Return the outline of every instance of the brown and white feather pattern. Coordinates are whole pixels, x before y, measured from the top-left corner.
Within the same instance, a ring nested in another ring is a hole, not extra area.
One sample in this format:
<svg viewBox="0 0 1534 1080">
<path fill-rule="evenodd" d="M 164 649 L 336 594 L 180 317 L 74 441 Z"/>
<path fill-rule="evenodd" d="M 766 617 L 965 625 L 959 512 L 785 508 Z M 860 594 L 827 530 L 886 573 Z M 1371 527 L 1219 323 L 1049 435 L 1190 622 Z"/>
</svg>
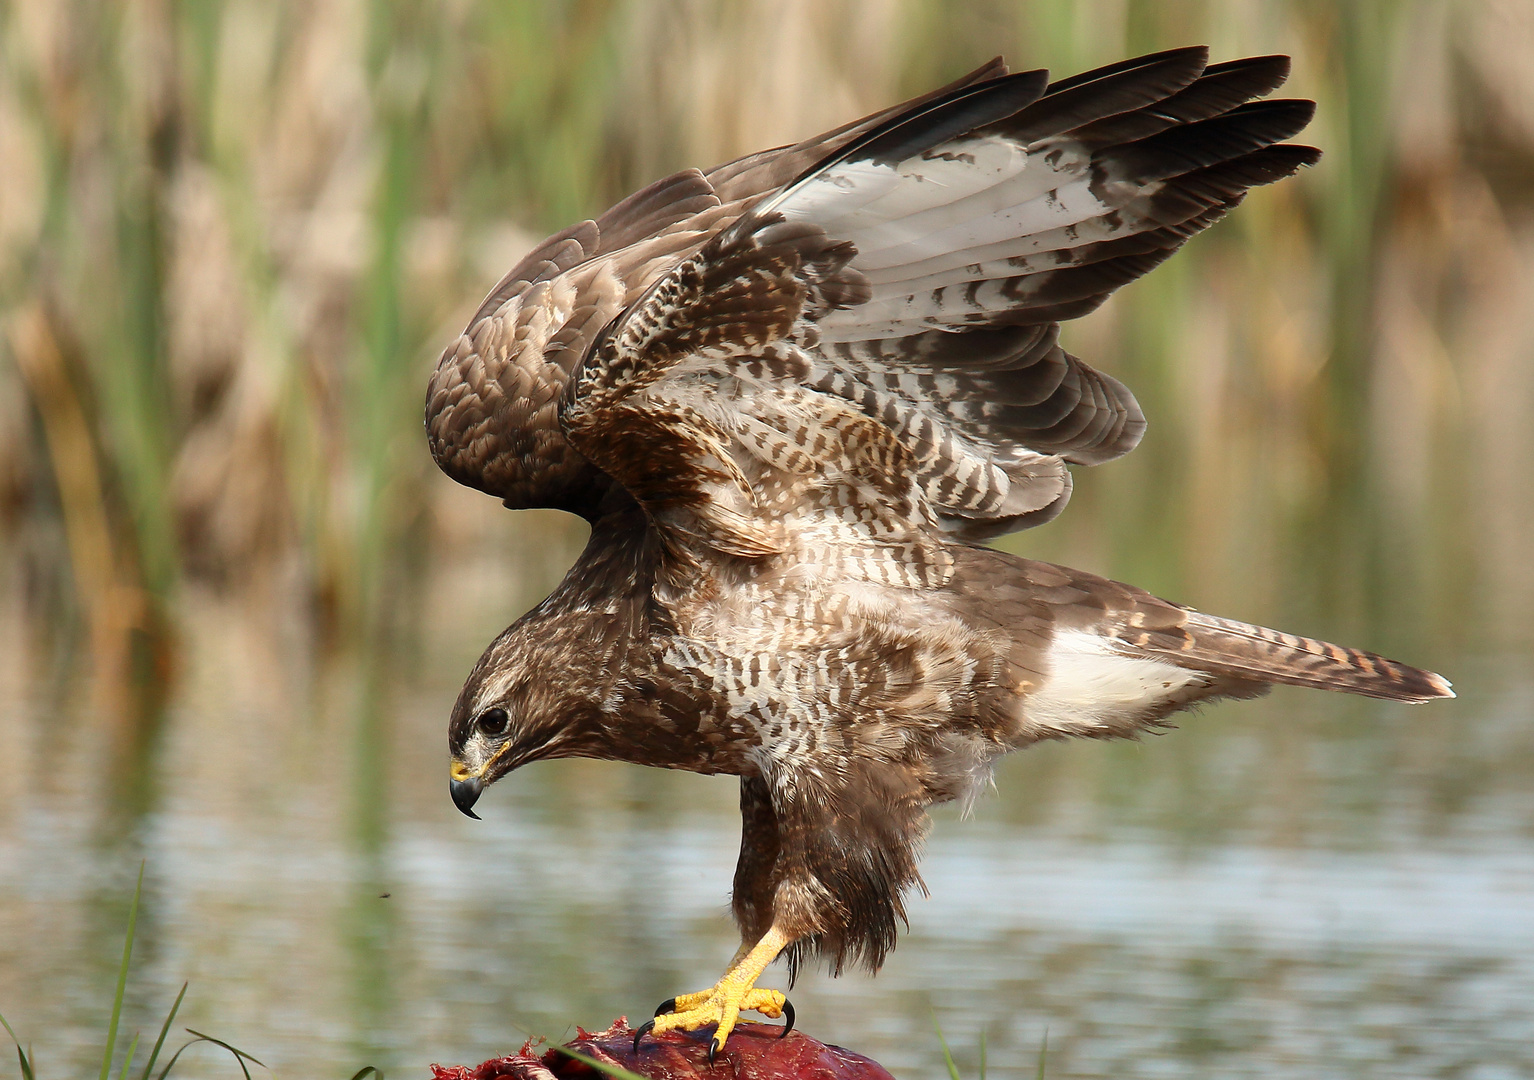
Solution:
<svg viewBox="0 0 1534 1080">
<path fill-rule="evenodd" d="M 793 965 L 813 954 L 877 967 L 892 944 L 931 802 L 974 797 L 997 755 L 1050 737 L 1129 737 L 1204 699 L 1252 696 L 1279 682 L 1416 702 L 1451 694 L 1441 677 L 1366 653 L 1201 614 L 1102 578 L 973 546 L 973 541 L 1047 520 L 1066 504 L 1073 465 L 1101 464 L 1133 449 L 1146 423 L 1128 389 L 1059 348 L 1058 321 L 1087 312 L 1231 209 L 1250 186 L 1284 178 L 1318 155 L 1284 143 L 1310 119 L 1310 102 L 1257 101 L 1284 81 L 1288 61 L 1272 56 L 1207 67 L 1203 50 L 1184 48 L 1059 81 L 990 65 L 941 91 L 804 143 L 666 179 L 545 243 L 502 281 L 439 364 L 428 389 L 427 428 L 434 456 L 448 474 L 516 505 L 557 505 L 593 522 L 589 548 L 556 593 L 500 636 L 476 665 L 455 707 L 449 740 L 458 768 L 485 784 L 536 758 L 576 754 L 741 776 L 744 831 L 734 910 L 748 943 L 774 924 L 794 938 Z M 485 734 L 476 719 L 499 709 L 511 719 L 505 734 Z"/>
</svg>

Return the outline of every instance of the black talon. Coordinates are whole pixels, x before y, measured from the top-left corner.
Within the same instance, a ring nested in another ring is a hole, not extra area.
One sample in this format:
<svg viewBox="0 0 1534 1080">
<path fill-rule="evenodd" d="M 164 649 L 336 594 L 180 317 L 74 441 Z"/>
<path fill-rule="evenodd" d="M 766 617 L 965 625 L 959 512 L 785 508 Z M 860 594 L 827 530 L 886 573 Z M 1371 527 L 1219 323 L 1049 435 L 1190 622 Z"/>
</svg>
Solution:
<svg viewBox="0 0 1534 1080">
<path fill-rule="evenodd" d="M 778 1037 L 780 1040 L 784 1038 L 793 1030 L 795 1022 L 795 1013 L 792 1004 L 785 998 L 783 1005 L 783 1012 L 786 1022 Z"/>
<path fill-rule="evenodd" d="M 716 1036 L 711 1039 L 707 1055 L 708 1064 L 711 1066 L 715 1065 L 716 1055 L 722 1047 Z"/>
<path fill-rule="evenodd" d="M 668 999 L 660 1004 L 656 1009 L 653 1015 L 657 1018 L 663 1014 L 675 1012 L 677 1005 L 677 999 L 674 997 Z"/>
<path fill-rule="evenodd" d="M 653 1019 L 644 1023 L 635 1033 L 633 1044 L 633 1052 L 637 1055 L 639 1051 L 640 1043 L 643 1037 L 651 1031 L 655 1026 L 655 1022 Z"/>
</svg>

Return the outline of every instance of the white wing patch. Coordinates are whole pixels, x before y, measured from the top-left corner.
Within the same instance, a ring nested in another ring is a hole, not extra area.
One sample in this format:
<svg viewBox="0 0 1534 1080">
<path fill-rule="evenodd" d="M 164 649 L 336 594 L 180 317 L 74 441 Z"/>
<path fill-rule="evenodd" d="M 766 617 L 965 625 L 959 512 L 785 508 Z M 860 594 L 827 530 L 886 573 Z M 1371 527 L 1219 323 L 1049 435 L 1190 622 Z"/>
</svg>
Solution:
<svg viewBox="0 0 1534 1080">
<path fill-rule="evenodd" d="M 814 181 L 785 201 L 782 210 L 794 219 L 809 218 L 812 202 L 825 205 L 825 214 L 815 219 L 833 233 L 850 235 L 908 220 L 919 226 L 921 217 L 936 207 L 949 205 L 995 189 L 1023 173 L 1028 164 L 1027 152 L 1018 144 L 1005 138 L 959 138 L 927 153 L 915 155 L 896 166 L 859 162 L 854 172 L 840 166 L 827 177 L 830 185 L 852 184 L 871 197 L 847 199 L 822 199 Z"/>
<path fill-rule="evenodd" d="M 1130 657 L 1114 650 L 1108 640 L 1097 634 L 1080 631 L 1057 632 L 1047 650 L 1047 674 L 1041 686 L 1023 699 L 1023 732 L 1031 739 L 1076 735 L 1128 735 L 1140 729 L 1143 718 L 1174 701 L 1184 702 L 1197 698 L 1210 681 L 1208 674 L 1181 668 L 1167 661 Z"/>
<path fill-rule="evenodd" d="M 857 341 L 873 336 L 899 336 L 926 328 L 988 321 L 998 312 L 1027 305 L 1027 290 L 1016 279 L 1060 267 L 1078 247 L 1139 232 L 1154 224 L 1137 215 L 1116 213 L 1160 189 L 1161 183 L 1142 185 L 1094 178 L 1091 151 L 1072 139 L 1047 139 L 1025 146 L 1002 135 L 957 138 L 895 165 L 865 161 L 842 164 L 790 191 L 771 207 L 792 220 L 812 220 L 858 248 L 852 265 L 865 274 L 873 288 L 870 302 L 826 313 L 818 325 L 825 341 Z M 987 282 L 978 292 L 943 294 L 946 286 Z"/>
</svg>

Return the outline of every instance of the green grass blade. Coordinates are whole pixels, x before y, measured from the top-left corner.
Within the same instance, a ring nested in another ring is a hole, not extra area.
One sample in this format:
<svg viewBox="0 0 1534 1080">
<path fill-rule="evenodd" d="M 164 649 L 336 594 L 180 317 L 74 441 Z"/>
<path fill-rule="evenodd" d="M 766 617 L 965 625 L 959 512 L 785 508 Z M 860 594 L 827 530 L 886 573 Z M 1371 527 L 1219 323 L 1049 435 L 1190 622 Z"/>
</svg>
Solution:
<svg viewBox="0 0 1534 1080">
<path fill-rule="evenodd" d="M 374 1076 L 379 1080 L 384 1080 L 384 1073 L 373 1066 L 365 1066 L 354 1075 L 350 1080 L 361 1080 L 370 1074 Z"/>
<path fill-rule="evenodd" d="M 264 1063 L 224 1041 L 188 1028 L 188 1032 L 200 1039 L 226 1049 L 234 1055 L 241 1068 L 246 1080 L 250 1080 L 250 1073 L 244 1063 L 247 1060 L 265 1069 Z"/>
<path fill-rule="evenodd" d="M 23 1080 L 36 1080 L 32 1065 L 24 1051 L 14 1031 L 4 1017 L 0 1014 L 0 1023 L 12 1038 L 16 1046 Z"/>
<path fill-rule="evenodd" d="M 987 1069 L 987 1035 L 986 1030 L 982 1028 L 980 1040 L 979 1080 L 985 1080 Z"/>
<path fill-rule="evenodd" d="M 179 1009 L 189 984 L 184 982 L 182 987 L 172 1007 L 163 1024 L 157 1040 L 155 1044 L 141 1076 L 140 1080 L 149 1080 L 154 1066 L 160 1053 L 172 1022 Z"/>
<path fill-rule="evenodd" d="M 157 1080 L 164 1080 L 171 1071 L 182 1053 L 188 1048 L 202 1040 L 191 1040 L 177 1050 L 160 1074 Z"/>
<path fill-rule="evenodd" d="M 1038 1060 L 1036 1075 L 1036 1080 L 1044 1080 L 1046 1064 L 1048 1039 L 1048 1029 L 1046 1028 L 1040 1050 Z"/>
<path fill-rule="evenodd" d="M 119 1080 L 126 1080 L 130 1065 L 136 1052 L 136 1049 L 139 1042 L 140 1033 L 136 1032 L 131 1042 L 122 1065 L 119 1075 Z"/>
<path fill-rule="evenodd" d="M 946 1066 L 951 1080 L 961 1080 L 960 1076 L 950 1050 L 940 1026 L 934 1009 L 932 1015 L 934 1029 L 940 1042 Z"/>
<path fill-rule="evenodd" d="M 108 1031 L 103 1061 L 100 1073 L 100 1080 L 109 1080 L 110 1069 L 115 1052 L 117 1034 L 131 956 L 145 865 L 142 860 L 130 910 L 124 948 Z"/>
<path fill-rule="evenodd" d="M 618 1080 L 647 1080 L 649 1079 L 622 1067 L 603 1062 L 590 1056 L 571 1049 L 565 1046 L 553 1046 L 553 1050 L 581 1062 L 603 1074 Z"/>
<path fill-rule="evenodd" d="M 156 1080 L 165 1080 L 183 1052 L 198 1043 L 206 1042 L 222 1047 L 234 1055 L 246 1079 L 250 1080 L 250 1073 L 245 1064 L 246 1060 L 266 1069 L 264 1063 L 228 1043 L 187 1028 L 188 1032 L 196 1037 L 179 1048 Z"/>
</svg>

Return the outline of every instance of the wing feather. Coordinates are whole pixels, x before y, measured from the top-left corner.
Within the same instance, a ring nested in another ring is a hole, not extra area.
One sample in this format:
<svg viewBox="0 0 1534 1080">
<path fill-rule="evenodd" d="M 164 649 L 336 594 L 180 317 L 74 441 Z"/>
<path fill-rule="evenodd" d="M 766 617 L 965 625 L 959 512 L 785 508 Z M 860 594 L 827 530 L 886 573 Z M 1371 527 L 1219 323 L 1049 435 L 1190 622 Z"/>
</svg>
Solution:
<svg viewBox="0 0 1534 1080">
<path fill-rule="evenodd" d="M 550 237 L 521 260 L 487 295 L 459 339 L 444 350 L 427 390 L 426 429 L 434 459 L 452 479 L 501 498 L 510 508 L 549 506 L 592 517 L 603 512 L 613 493 L 610 478 L 588 463 L 565 439 L 554 413 L 539 404 L 561 395 L 573 366 L 584 356 L 599 331 L 646 287 L 742 214 L 748 204 L 791 181 L 799 173 L 882 120 L 962 87 L 1006 75 L 1006 66 L 997 58 L 947 86 L 796 144 L 753 153 L 700 174 L 692 169 L 664 178 L 620 202 L 594 221 L 582 221 Z M 534 341 L 484 331 L 522 316 L 522 305 L 512 303 L 533 285 L 557 277 L 599 257 L 609 260 L 611 275 L 595 279 L 623 290 L 603 289 L 573 310 L 584 316 L 552 337 L 553 363 L 533 354 L 542 347 Z"/>
<path fill-rule="evenodd" d="M 1063 508 L 1072 488 L 1067 464 L 1094 465 L 1130 451 L 1146 426 L 1131 392 L 1059 347 L 1057 323 L 1090 311 L 1236 205 L 1249 187 L 1286 177 L 1319 156 L 1312 148 L 1283 144 L 1311 119 L 1310 102 L 1265 99 L 1289 74 L 1286 57 L 1256 57 L 1209 67 L 1206 50 L 1192 47 L 1142 57 L 1049 84 L 1043 71 L 1008 75 L 999 59 L 930 94 L 802 142 L 665 178 L 539 246 L 492 291 L 461 340 L 446 351 L 428 392 L 428 430 L 437 461 L 455 478 L 499 495 L 510 505 L 557 505 L 591 516 L 620 492 L 646 503 L 682 537 L 746 558 L 782 547 L 784 521 L 806 513 L 861 512 L 902 536 L 929 527 L 974 540 L 1048 520 Z M 873 460 L 909 474 L 908 482 L 869 486 Z M 799 466 L 821 460 L 825 477 L 811 483 Z"/>
</svg>

